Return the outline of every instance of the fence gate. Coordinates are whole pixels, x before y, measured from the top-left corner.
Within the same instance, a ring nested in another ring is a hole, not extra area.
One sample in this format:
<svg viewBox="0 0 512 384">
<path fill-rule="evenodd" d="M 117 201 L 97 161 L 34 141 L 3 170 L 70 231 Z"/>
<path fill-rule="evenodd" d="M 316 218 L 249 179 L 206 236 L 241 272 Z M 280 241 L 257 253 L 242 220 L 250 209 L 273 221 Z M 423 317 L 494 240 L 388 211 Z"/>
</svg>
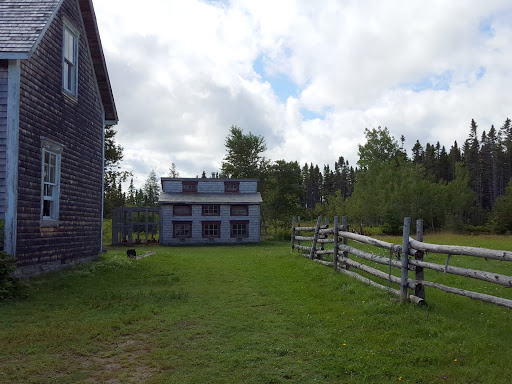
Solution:
<svg viewBox="0 0 512 384">
<path fill-rule="evenodd" d="M 125 244 L 157 243 L 159 231 L 159 208 L 137 207 L 131 207 L 127 208 L 114 208 L 112 215 L 112 245 Z"/>
</svg>

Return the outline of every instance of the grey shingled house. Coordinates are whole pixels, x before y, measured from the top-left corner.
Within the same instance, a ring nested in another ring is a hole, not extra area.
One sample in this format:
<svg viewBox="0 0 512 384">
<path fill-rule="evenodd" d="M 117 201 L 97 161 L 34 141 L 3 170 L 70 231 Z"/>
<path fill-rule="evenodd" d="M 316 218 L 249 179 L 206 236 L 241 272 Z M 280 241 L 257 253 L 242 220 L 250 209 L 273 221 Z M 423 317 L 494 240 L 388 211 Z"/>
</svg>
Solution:
<svg viewBox="0 0 512 384">
<path fill-rule="evenodd" d="M 0 5 L 0 218 L 4 225 L 3 248 L 17 258 L 17 274 L 30 275 L 96 258 L 101 249 L 104 147 L 104 126 L 117 124 L 118 119 L 91 0 L 1 0 Z"/>
<path fill-rule="evenodd" d="M 262 201 L 261 195 L 257 191 L 258 180 L 252 179 L 162 178 L 162 192 L 159 199 L 160 209 L 160 244 L 207 243 L 243 243 L 260 241 L 260 209 Z"/>
</svg>

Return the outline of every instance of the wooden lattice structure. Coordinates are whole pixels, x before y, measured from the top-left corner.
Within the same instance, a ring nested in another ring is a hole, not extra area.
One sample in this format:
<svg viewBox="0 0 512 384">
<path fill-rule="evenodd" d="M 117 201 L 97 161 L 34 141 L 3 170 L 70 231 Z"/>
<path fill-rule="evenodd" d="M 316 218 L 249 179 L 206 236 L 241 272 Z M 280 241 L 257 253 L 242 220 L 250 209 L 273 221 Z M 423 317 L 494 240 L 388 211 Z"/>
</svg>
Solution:
<svg viewBox="0 0 512 384">
<path fill-rule="evenodd" d="M 127 208 L 114 208 L 112 215 L 112 245 L 125 244 L 129 245 L 134 244 L 139 244 L 158 243 L 159 233 L 159 208 L 137 207 L 131 207 Z"/>
</svg>

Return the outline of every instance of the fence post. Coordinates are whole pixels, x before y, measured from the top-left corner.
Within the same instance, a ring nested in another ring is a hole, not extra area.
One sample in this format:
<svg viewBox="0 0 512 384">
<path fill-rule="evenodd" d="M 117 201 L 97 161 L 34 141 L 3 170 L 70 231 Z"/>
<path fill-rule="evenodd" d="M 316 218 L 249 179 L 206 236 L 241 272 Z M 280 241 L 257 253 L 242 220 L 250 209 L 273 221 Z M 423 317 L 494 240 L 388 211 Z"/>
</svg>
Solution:
<svg viewBox="0 0 512 384">
<path fill-rule="evenodd" d="M 301 227 L 301 218 L 302 217 L 298 216 L 298 221 L 297 226 L 300 227 Z M 299 239 L 297 242 L 298 247 L 299 246 L 301 245 L 301 241 Z M 301 236 L 301 231 L 297 231 L 297 236 Z"/>
<path fill-rule="evenodd" d="M 291 251 L 292 253 L 294 249 L 295 231 L 296 221 L 295 216 L 294 216 L 292 220 L 291 238 Z"/>
<path fill-rule="evenodd" d="M 409 243 L 409 239 L 411 227 L 411 217 L 404 217 L 403 238 L 402 250 L 401 267 L 401 281 L 400 300 L 403 304 L 407 300 L 408 294 L 407 290 L 408 272 L 408 263 Z"/>
<path fill-rule="evenodd" d="M 310 258 L 312 261 L 315 257 L 316 251 L 317 238 L 318 239 L 320 227 L 321 225 L 321 216 L 319 216 L 317 220 L 317 224 L 315 230 L 313 242 L 310 254 Z"/>
<path fill-rule="evenodd" d="M 423 242 L 423 220 L 419 219 L 416 221 L 417 235 L 417 241 Z M 425 299 L 425 292 L 423 284 L 417 284 L 415 288 L 415 296 Z M 419 281 L 424 281 L 424 271 L 423 267 L 416 266 L 415 278 Z M 423 261 L 424 255 L 424 251 L 417 251 L 415 258 L 416 260 Z"/>
<path fill-rule="evenodd" d="M 335 216 L 334 219 L 334 248 L 333 263 L 333 267 L 335 271 L 337 270 L 338 246 L 338 216 Z"/>
<path fill-rule="evenodd" d="M 329 218 L 326 217 L 324 221 L 324 225 L 327 229 L 329 226 Z M 319 238 L 323 239 L 327 239 L 328 237 L 327 233 L 326 235 L 319 236 Z M 325 243 L 321 243 L 321 247 L 320 247 L 322 251 L 325 250 Z"/>
<path fill-rule="evenodd" d="M 346 232 L 349 232 L 349 228 L 348 223 L 347 216 L 342 216 L 342 230 Z M 348 258 L 349 257 L 349 253 L 347 251 L 343 251 L 343 256 L 344 258 Z M 348 238 L 346 237 L 343 238 L 343 243 L 344 245 L 348 245 Z M 347 265 L 345 265 L 345 269 L 349 270 L 350 267 Z"/>
</svg>

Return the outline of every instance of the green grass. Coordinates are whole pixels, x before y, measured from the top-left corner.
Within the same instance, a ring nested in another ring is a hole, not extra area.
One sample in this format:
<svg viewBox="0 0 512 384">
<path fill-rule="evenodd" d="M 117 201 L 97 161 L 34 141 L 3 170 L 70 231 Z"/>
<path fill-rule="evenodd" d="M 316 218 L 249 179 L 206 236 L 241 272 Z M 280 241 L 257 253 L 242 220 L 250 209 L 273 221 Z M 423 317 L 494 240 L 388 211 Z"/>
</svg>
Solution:
<svg viewBox="0 0 512 384">
<path fill-rule="evenodd" d="M 140 260 L 127 260 L 124 248 L 113 248 L 96 263 L 69 271 L 50 274 L 31 281 L 29 297 L 23 301 L 0 305 L 0 383 L 266 383 L 387 383 L 400 381 L 410 383 L 508 383 L 512 381 L 512 367 L 507 361 L 512 351 L 511 310 L 427 289 L 428 307 L 401 305 L 394 298 L 290 252 L 288 243 L 266 242 L 257 245 L 216 247 L 137 247 L 138 254 L 150 249 L 157 254 Z"/>
</svg>

